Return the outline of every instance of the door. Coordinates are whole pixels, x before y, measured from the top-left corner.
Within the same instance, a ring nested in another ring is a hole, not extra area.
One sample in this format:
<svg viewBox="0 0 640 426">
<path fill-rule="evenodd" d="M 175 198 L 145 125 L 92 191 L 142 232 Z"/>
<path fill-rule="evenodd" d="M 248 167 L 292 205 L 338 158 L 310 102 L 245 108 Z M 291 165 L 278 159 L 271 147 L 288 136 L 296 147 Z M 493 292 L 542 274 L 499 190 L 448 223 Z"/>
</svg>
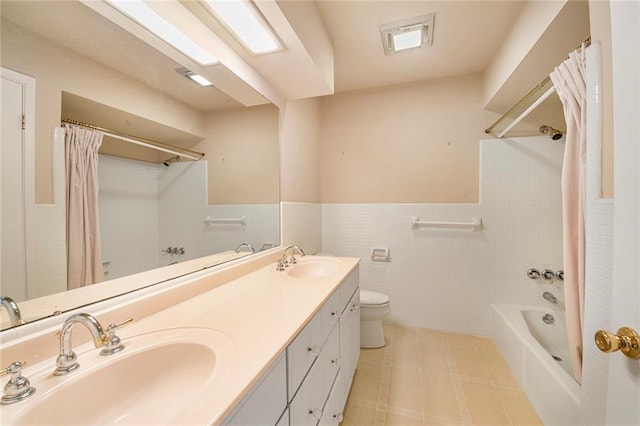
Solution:
<svg viewBox="0 0 640 426">
<path fill-rule="evenodd" d="M 614 331 L 623 326 L 630 327 L 640 332 L 640 121 L 640 32 L 638 24 L 640 20 L 640 2 L 621 2 L 610 2 L 612 35 L 614 135 L 615 169 L 614 245 L 613 260 L 612 311 L 611 323 Z M 617 352 L 609 355 L 609 373 L 607 407 L 607 425 L 640 425 L 640 359 L 630 359 Z"/>
<path fill-rule="evenodd" d="M 33 159 L 33 126 L 27 130 L 27 119 L 34 119 L 32 109 L 35 102 L 35 80 L 30 77 L 1 68 L 2 78 L 1 95 L 2 103 L 2 132 L 0 142 L 0 276 L 0 295 L 12 297 L 15 301 L 22 301 L 31 296 L 30 275 L 27 260 L 32 247 L 28 239 L 30 235 L 29 228 L 33 203 L 33 180 L 29 177 L 33 175 L 32 169 Z"/>
<path fill-rule="evenodd" d="M 6 77 L 3 73 L 1 90 L 2 96 L 2 119 L 1 178 L 2 186 L 0 192 L 2 206 L 0 231 L 2 240 L 1 245 L 1 294 L 12 298 L 16 301 L 23 301 L 26 297 L 26 274 L 24 208 L 23 174 L 23 136 L 22 127 L 23 105 L 23 85 Z"/>
</svg>

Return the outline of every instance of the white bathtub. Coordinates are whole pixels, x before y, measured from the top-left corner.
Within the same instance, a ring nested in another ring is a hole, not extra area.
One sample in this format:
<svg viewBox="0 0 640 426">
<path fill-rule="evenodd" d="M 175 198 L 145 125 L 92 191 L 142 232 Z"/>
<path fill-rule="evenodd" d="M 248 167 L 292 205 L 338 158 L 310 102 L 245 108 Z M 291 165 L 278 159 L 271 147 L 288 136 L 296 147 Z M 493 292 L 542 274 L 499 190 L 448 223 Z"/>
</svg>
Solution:
<svg viewBox="0 0 640 426">
<path fill-rule="evenodd" d="M 580 387 L 569 372 L 571 371 L 563 314 L 538 308 L 512 305 L 493 305 L 493 338 L 516 378 L 545 425 L 562 425 L 579 424 Z M 551 325 L 544 324 L 542 318 L 547 312 L 555 316 L 555 323 Z M 562 362 L 555 361 L 552 355 L 562 358 Z"/>
</svg>

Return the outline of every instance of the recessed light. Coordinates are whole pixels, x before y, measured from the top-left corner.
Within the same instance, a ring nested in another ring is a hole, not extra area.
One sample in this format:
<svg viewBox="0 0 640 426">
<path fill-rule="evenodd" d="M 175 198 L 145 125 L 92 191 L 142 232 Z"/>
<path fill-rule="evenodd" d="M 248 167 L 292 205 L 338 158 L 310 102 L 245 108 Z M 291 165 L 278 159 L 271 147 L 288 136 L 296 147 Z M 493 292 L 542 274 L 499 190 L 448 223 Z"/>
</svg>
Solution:
<svg viewBox="0 0 640 426">
<path fill-rule="evenodd" d="M 402 51 L 419 48 L 432 45 L 434 14 L 430 14 L 379 26 L 385 55 L 390 55 Z"/>
<path fill-rule="evenodd" d="M 201 86 L 206 87 L 213 86 L 213 83 L 201 75 L 197 74 L 186 68 L 177 68 L 176 71 L 179 74 L 191 80 Z"/>
<path fill-rule="evenodd" d="M 256 9 L 254 5 L 247 0 L 239 0 L 235 1 L 223 0 L 205 0 L 206 3 L 217 18 L 252 52 L 256 54 L 268 53 L 281 49 L 277 39 L 264 19 Z"/>
<path fill-rule="evenodd" d="M 216 57 L 205 50 L 197 43 L 165 19 L 150 7 L 143 1 L 139 0 L 105 0 L 112 6 L 121 12 L 133 19 L 160 38 L 166 42 L 203 66 L 217 64 L 219 61 Z"/>
</svg>

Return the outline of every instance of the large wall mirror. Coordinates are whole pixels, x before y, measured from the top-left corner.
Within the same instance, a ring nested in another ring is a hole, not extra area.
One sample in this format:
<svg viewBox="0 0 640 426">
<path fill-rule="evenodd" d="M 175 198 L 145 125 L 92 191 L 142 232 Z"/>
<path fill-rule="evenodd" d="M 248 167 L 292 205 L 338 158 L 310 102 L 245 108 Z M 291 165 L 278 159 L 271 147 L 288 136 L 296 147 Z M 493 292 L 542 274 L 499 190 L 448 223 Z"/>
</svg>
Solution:
<svg viewBox="0 0 640 426">
<path fill-rule="evenodd" d="M 3 117 L 12 104 L 29 101 L 19 94 L 10 99 L 7 74 L 13 72 L 35 79 L 35 117 L 25 118 L 34 135 L 32 148 L 14 150 L 4 144 L 12 135 L 2 134 L 2 232 L 0 294 L 17 302 L 26 323 L 134 289 L 130 286 L 147 286 L 171 276 L 182 275 L 280 245 L 279 189 L 278 108 L 221 64 L 202 67 L 159 43 L 153 46 L 139 34 L 134 35 L 79 1 L 1 1 L 1 49 Z M 70 290 L 67 273 L 67 229 L 73 225 L 67 221 L 64 120 L 69 126 L 90 125 L 105 131 L 99 152 L 98 193 L 101 263 L 104 280 L 78 289 Z M 215 84 L 204 88 L 185 76 L 185 69 L 204 75 Z M 1 329 L 18 326 L 0 306 Z M 161 150 L 133 144 L 122 137 L 161 146 Z M 151 270 L 164 272 L 160 274 L 144 274 Z"/>
</svg>

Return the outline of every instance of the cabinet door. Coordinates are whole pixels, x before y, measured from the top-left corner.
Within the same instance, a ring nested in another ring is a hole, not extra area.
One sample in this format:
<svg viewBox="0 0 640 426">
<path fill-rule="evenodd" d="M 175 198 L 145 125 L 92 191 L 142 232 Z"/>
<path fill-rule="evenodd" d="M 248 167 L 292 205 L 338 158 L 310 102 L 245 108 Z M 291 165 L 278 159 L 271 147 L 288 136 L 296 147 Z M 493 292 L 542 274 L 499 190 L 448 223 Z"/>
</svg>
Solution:
<svg viewBox="0 0 640 426">
<path fill-rule="evenodd" d="M 323 370 L 322 375 L 322 392 L 325 398 L 328 396 L 333 385 L 339 370 L 341 362 L 340 359 L 340 349 L 339 328 L 338 324 L 336 324 L 329 336 L 322 349 L 322 353 L 318 361 Z"/>
<path fill-rule="evenodd" d="M 322 374 L 323 370 L 317 362 L 312 367 L 289 406 L 290 414 L 290 425 L 299 426 L 316 425 L 321 417 L 326 395 L 322 394 Z"/>
<path fill-rule="evenodd" d="M 287 402 L 286 385 L 286 366 L 284 352 L 273 366 L 247 396 L 243 400 L 239 405 L 239 407 L 229 420 L 225 420 L 223 424 L 228 425 L 249 426 L 276 425 L 286 407 Z"/>
</svg>

